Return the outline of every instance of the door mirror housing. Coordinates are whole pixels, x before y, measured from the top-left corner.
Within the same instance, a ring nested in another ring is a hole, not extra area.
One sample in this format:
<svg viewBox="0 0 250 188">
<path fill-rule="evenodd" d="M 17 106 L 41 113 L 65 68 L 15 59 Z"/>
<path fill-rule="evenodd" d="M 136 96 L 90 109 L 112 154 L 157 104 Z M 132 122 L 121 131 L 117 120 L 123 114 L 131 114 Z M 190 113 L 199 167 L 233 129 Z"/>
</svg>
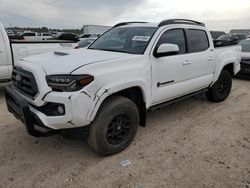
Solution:
<svg viewBox="0 0 250 188">
<path fill-rule="evenodd" d="M 179 49 L 178 45 L 174 44 L 166 43 L 165 44 L 161 44 L 158 48 L 157 47 L 154 53 L 154 56 L 157 58 L 165 56 L 174 55 L 178 54 L 179 53 Z"/>
</svg>

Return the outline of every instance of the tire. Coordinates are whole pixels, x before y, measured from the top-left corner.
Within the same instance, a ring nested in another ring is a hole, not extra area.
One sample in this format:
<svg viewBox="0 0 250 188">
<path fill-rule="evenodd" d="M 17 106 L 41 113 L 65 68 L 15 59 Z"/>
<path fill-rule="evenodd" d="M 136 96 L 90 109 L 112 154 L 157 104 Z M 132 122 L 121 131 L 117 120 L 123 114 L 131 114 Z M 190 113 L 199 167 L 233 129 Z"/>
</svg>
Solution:
<svg viewBox="0 0 250 188">
<path fill-rule="evenodd" d="M 230 73 L 228 71 L 224 70 L 223 70 L 220 75 L 218 79 L 214 84 L 212 87 L 210 87 L 208 92 L 206 92 L 206 95 L 209 101 L 216 102 L 221 102 L 225 100 L 229 95 L 231 91 L 232 85 L 232 77 Z"/>
<path fill-rule="evenodd" d="M 95 119 L 91 125 L 89 133 L 88 144 L 100 155 L 105 156 L 112 155 L 118 153 L 127 148 L 134 138 L 136 134 L 138 128 L 139 122 L 139 113 L 136 104 L 132 101 L 124 97 L 118 96 L 113 96 L 106 100 L 101 106 L 99 110 Z"/>
</svg>

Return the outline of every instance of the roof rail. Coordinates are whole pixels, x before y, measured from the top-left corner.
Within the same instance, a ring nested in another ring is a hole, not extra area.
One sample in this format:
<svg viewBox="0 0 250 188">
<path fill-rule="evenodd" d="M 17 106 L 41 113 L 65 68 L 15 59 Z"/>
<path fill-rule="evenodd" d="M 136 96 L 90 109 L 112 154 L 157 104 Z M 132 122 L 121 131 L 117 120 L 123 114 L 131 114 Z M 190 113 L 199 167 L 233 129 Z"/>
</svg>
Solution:
<svg viewBox="0 0 250 188">
<path fill-rule="evenodd" d="M 165 25 L 180 24 L 185 24 L 194 25 L 205 26 L 205 25 L 204 23 L 192 20 L 184 19 L 170 19 L 168 20 L 163 20 L 163 21 L 159 23 L 158 27 L 165 26 Z"/>
<path fill-rule="evenodd" d="M 117 27 L 131 24 L 136 23 L 148 23 L 146 22 L 122 22 L 120 23 L 119 23 L 113 26 L 113 28 Z"/>
</svg>

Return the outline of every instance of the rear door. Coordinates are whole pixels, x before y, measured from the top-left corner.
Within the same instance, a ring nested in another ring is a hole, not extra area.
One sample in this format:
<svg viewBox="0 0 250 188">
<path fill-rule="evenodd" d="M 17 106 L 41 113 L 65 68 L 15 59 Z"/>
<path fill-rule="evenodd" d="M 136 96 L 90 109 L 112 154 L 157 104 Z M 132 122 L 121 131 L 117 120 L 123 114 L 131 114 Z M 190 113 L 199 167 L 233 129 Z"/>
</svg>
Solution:
<svg viewBox="0 0 250 188">
<path fill-rule="evenodd" d="M 0 33 L 0 83 L 5 81 L 6 77 L 7 79 L 9 75 L 9 69 L 8 54 L 7 49 L 4 42 L 2 33 Z"/>
<path fill-rule="evenodd" d="M 213 75 L 215 68 L 216 65 L 215 60 L 215 55 L 213 46 L 210 45 L 207 31 L 199 29 L 186 29 L 185 32 L 186 32 L 188 48 L 188 53 L 187 58 L 189 62 L 186 66 L 187 77 L 190 79 L 195 79 L 198 87 L 206 87 L 211 83 L 213 79 Z"/>
</svg>

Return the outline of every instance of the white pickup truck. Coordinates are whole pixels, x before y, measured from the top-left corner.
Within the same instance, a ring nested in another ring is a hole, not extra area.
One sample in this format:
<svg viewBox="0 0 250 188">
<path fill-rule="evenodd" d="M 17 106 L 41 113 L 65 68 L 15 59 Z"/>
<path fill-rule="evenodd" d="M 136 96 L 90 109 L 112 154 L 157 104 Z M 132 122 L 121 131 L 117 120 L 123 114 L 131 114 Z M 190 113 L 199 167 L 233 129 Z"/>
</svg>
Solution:
<svg viewBox="0 0 250 188">
<path fill-rule="evenodd" d="M 24 33 L 20 35 L 20 36 L 24 38 L 25 41 L 38 41 L 47 40 L 55 37 L 51 34 L 49 33 L 45 33 L 29 32 L 24 32 Z"/>
<path fill-rule="evenodd" d="M 196 21 L 175 19 L 177 20 L 165 20 L 158 24 L 153 23 L 131 22 L 117 24 L 109 31 L 96 40 L 91 46 L 86 49 L 49 53 L 25 58 L 19 61 L 14 68 L 12 78 L 13 85 L 5 88 L 6 99 L 8 110 L 23 122 L 26 126 L 28 133 L 34 136 L 46 136 L 67 130 L 77 130 L 88 135 L 88 142 L 95 151 L 101 155 L 112 155 L 125 149 L 132 141 L 136 134 L 139 125 L 145 126 L 147 112 L 178 101 L 204 92 L 210 101 L 221 102 L 229 96 L 232 84 L 232 76 L 239 72 L 240 68 L 241 49 L 238 45 L 218 48 L 214 48 L 212 37 L 204 24 Z M 39 127 L 51 129 L 47 132 L 42 132 Z"/>
<path fill-rule="evenodd" d="M 71 49 L 75 48 L 78 44 L 74 42 L 75 43 L 63 41 L 37 41 L 33 42 L 21 41 L 15 40 L 11 41 L 10 42 L 4 27 L 0 22 L 0 84 L 4 83 L 9 82 L 11 77 L 12 67 L 15 63 L 16 62 L 22 58 L 31 55 L 35 55 L 61 49 Z"/>
</svg>

